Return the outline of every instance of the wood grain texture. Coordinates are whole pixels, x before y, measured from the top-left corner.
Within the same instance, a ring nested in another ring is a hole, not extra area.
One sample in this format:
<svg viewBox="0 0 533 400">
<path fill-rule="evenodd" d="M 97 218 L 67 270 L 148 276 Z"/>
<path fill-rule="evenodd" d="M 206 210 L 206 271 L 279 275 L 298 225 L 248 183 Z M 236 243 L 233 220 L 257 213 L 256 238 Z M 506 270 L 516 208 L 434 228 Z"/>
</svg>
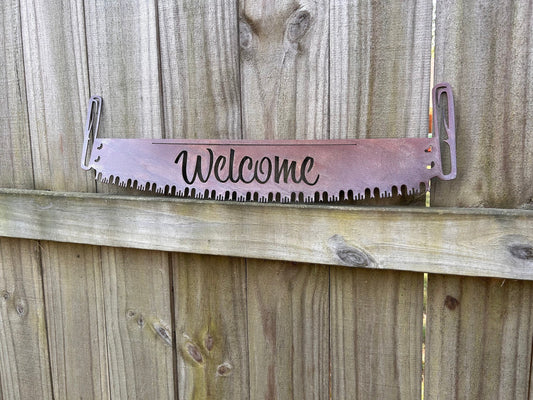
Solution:
<svg viewBox="0 0 533 400">
<path fill-rule="evenodd" d="M 4 1 L 0 7 L 0 30 L 3 39 L 0 43 L 0 88 L 0 133 L 0 187 L 33 188 L 33 174 L 31 166 L 31 154 L 29 126 L 26 103 L 26 85 L 24 73 L 24 66 L 19 1 Z"/>
<path fill-rule="evenodd" d="M 101 95 L 103 102 L 99 133 L 102 137 L 119 138 L 163 138 L 161 94 L 158 51 L 157 28 L 157 8 L 154 1 L 110 2 L 99 0 L 90 0 L 85 6 L 85 19 L 87 34 L 87 48 L 91 95 Z M 97 186 L 99 192 L 110 193 L 125 193 L 141 195 L 140 191 L 128 188 L 119 188 L 114 185 L 101 184 Z M 94 171 L 85 174 L 89 177 L 94 177 Z"/>
<path fill-rule="evenodd" d="M 0 398 L 31 398 L 38 392 L 43 399 L 52 398 L 52 391 L 42 283 L 40 257 L 38 243 L 31 241 L 0 238 Z M 0 99 L 0 187 L 33 188 L 33 177 L 26 89 L 20 8 L 18 1 L 5 1 L 0 4 L 0 90 L 1 94 Z"/>
<path fill-rule="evenodd" d="M 85 21 L 87 33 L 87 47 L 91 95 L 102 95 L 104 107 L 101 118 L 100 129 L 102 136 L 120 138 L 133 137 L 162 138 L 162 111 L 160 95 L 160 83 L 157 34 L 157 8 L 154 1 L 107 2 L 100 0 L 89 0 L 85 6 Z M 88 101 L 88 95 L 83 101 Z"/>
<path fill-rule="evenodd" d="M 422 324 L 423 282 L 421 274 L 392 271 L 376 271 L 360 269 L 355 270 L 342 267 L 335 267 L 332 272 L 331 291 L 331 330 L 332 398 L 361 399 L 414 399 L 420 397 L 422 349 L 421 345 Z"/>
<path fill-rule="evenodd" d="M 330 61 L 329 116 L 330 138 L 426 137 L 428 126 L 431 26 L 431 1 L 413 1 L 392 3 L 332 1 L 330 5 Z M 331 268 L 331 390 L 333 398 L 365 399 L 370 398 L 413 399 L 420 397 L 422 333 L 423 274 L 368 271 Z M 404 249 L 417 259 L 420 255 L 408 242 L 405 225 L 396 233 L 398 240 L 383 266 L 382 252 L 388 239 L 375 237 L 377 246 L 370 245 L 365 239 L 377 234 L 393 234 L 392 220 L 388 218 L 382 230 L 375 224 L 349 238 L 339 233 L 329 235 L 328 244 L 342 265 L 371 265 L 375 263 L 381 268 L 414 270 L 413 261 L 401 257 Z M 361 220 L 350 222 L 342 219 L 337 222 L 329 221 L 335 231 L 344 226 L 354 229 Z M 413 201 L 400 197 L 391 199 L 394 204 Z M 427 230 L 426 243 L 432 234 Z M 313 232 L 320 232 L 314 224 Z M 432 241 L 428 247 L 434 249 Z"/>
<path fill-rule="evenodd" d="M 431 25 L 431 2 L 416 0 L 390 3 L 365 1 L 361 2 L 350 2 L 335 0 L 330 4 L 330 134 L 331 138 L 426 137 L 428 131 Z"/>
<path fill-rule="evenodd" d="M 533 246 L 533 212 L 526 210 L 387 208 L 328 206 L 269 205 L 156 198 L 146 198 L 92 194 L 69 194 L 2 189 L 0 193 L 0 236 L 162 250 L 283 260 L 314 263 L 467 275 L 533 279 L 531 253 Z M 309 234 L 309 227 L 313 227 L 313 235 Z"/>
<path fill-rule="evenodd" d="M 328 3 L 324 1 L 286 1 L 263 3 L 256 1 L 240 1 L 239 38 L 240 42 L 241 94 L 243 109 L 243 130 L 245 139 L 300 139 L 327 138 L 328 124 L 328 86 L 329 82 L 328 67 L 329 54 L 328 41 Z"/>
<path fill-rule="evenodd" d="M 167 254 L 137 251 L 133 252 L 127 249 L 102 247 L 102 264 L 107 334 L 111 397 L 159 398 L 172 397 L 175 391 L 173 364 L 170 266 Z M 104 103 L 100 127 L 103 135 L 118 138 L 163 138 L 161 94 L 159 66 L 158 27 L 157 7 L 155 1 L 113 2 L 95 0 L 87 2 L 85 11 L 90 83 L 92 93 L 101 95 Z M 141 194 L 137 191 L 110 187 L 111 185 L 99 185 L 98 191 Z"/>
<path fill-rule="evenodd" d="M 37 391 L 42 399 L 52 399 L 52 391 L 48 350 L 42 281 L 38 243 L 34 241 L 0 238 L 0 320 L 2 326 L 0 330 L 0 372 L 1 392 L 6 399 L 25 398 L 33 398 Z"/>
<path fill-rule="evenodd" d="M 95 186 L 89 175 L 79 168 L 79 153 L 83 140 L 82 130 L 89 89 L 83 4 L 58 1 L 43 2 L 21 1 L 21 14 L 28 106 L 35 184 L 36 188 L 53 190 L 92 191 Z M 74 397 L 108 398 L 108 378 L 100 255 L 98 250 L 90 247 L 68 245 L 48 242 L 42 244 L 42 262 L 53 393 L 55 398 Z"/>
<path fill-rule="evenodd" d="M 497 2 L 488 4 L 482 0 L 470 1 L 446 1 L 437 2 L 435 65 L 436 80 L 445 80 L 451 83 L 455 93 L 458 179 L 447 182 L 438 182 L 435 186 L 434 204 L 452 206 L 510 207 L 531 206 L 533 197 L 533 105 L 530 100 L 533 95 L 533 81 L 531 77 L 533 58 L 531 39 L 533 32 L 533 13 L 529 2 Z"/>
<path fill-rule="evenodd" d="M 329 270 L 321 266 L 261 260 L 248 260 L 248 320 L 250 355 L 250 393 L 252 399 L 296 398 L 307 399 L 328 399 L 329 392 Z"/>
<path fill-rule="evenodd" d="M 52 381 L 55 398 L 79 397 L 84 398 L 109 398 L 104 306 L 102 279 L 101 258 L 99 248 L 91 246 L 76 245 L 51 242 L 41 242 L 41 247 L 48 333 L 52 371 Z"/>
<path fill-rule="evenodd" d="M 531 45 L 533 14 L 529 3 L 466 1 L 437 2 L 435 79 L 451 82 L 455 96 L 458 179 L 448 182 L 436 182 L 432 204 L 451 206 L 484 207 L 530 207 L 533 193 L 533 158 L 531 125 L 533 109 L 530 100 L 533 84 L 529 76 L 532 64 Z M 435 276 L 430 275 L 428 291 L 426 389 L 427 398 L 528 398 L 531 379 L 531 283 Z M 517 248 L 514 253 L 530 259 L 531 251 Z M 458 303 L 453 310 L 445 305 L 448 296 L 448 305 Z M 486 265 L 472 260 L 469 266 Z"/>
<path fill-rule="evenodd" d="M 65 3 L 58 0 L 46 2 L 21 1 L 21 13 L 28 110 L 35 183 L 36 189 L 86 192 L 94 188 L 94 183 L 86 172 L 79 168 L 80 153 L 83 140 L 82 130 L 89 91 L 88 82 L 84 24 L 84 11 L 81 3 Z"/>
<path fill-rule="evenodd" d="M 425 398 L 431 399 L 444 398 L 477 399 L 528 399 L 533 329 L 533 312 L 531 308 L 533 285 L 529 282 L 500 279 L 487 279 L 430 275 L 428 283 L 428 337 L 426 357 Z"/>
<path fill-rule="evenodd" d="M 172 257 L 174 272 L 176 334 L 178 365 L 179 397 L 185 399 L 215 398 L 220 399 L 245 399 L 249 398 L 248 351 L 246 316 L 246 303 L 245 264 L 243 259 L 174 253 Z"/>
<path fill-rule="evenodd" d="M 160 34 L 161 74 L 166 138 L 241 138 L 238 48 L 236 5 L 234 1 L 200 2 L 190 0 L 178 2 L 166 0 L 158 2 Z"/>
<path fill-rule="evenodd" d="M 240 15 L 239 30 L 243 139 L 264 139 L 327 138 L 328 106 L 328 3 L 324 1 L 283 1 L 277 2 L 241 1 L 239 5 Z M 251 259 L 247 261 L 248 303 L 248 330 L 250 365 L 250 397 L 254 399 L 271 398 L 327 398 L 329 369 L 327 344 L 329 340 L 328 328 L 329 312 L 327 305 L 328 281 L 329 270 L 318 271 L 314 265 L 300 265 L 298 269 L 289 263 Z M 277 227 L 270 227 L 273 233 Z"/>
<path fill-rule="evenodd" d="M 110 382 L 111 398 L 174 398 L 173 366 L 172 319 L 171 314 L 168 253 L 161 252 L 127 249 L 110 248 L 102 252 L 102 262 L 106 267 L 103 279 L 110 372 Z"/>
<path fill-rule="evenodd" d="M 237 9 L 234 1 L 201 2 L 193 1 L 176 2 L 172 1 L 159 1 L 159 15 L 162 81 L 163 86 L 165 138 L 239 138 L 241 134 L 237 22 Z M 175 292 L 176 350 L 179 397 L 186 399 L 206 398 L 247 399 L 249 394 L 248 350 L 246 318 L 246 270 L 242 259 L 173 254 L 172 261 Z"/>
</svg>

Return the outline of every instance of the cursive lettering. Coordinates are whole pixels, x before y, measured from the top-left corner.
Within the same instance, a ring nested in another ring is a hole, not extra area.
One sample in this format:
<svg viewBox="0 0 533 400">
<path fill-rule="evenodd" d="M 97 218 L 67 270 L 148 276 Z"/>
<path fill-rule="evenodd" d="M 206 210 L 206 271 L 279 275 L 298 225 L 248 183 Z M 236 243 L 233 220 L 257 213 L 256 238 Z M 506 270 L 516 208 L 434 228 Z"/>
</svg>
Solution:
<svg viewBox="0 0 533 400">
<path fill-rule="evenodd" d="M 196 160 L 189 159 L 189 154 L 188 150 L 182 150 L 175 159 L 175 164 L 181 164 L 181 172 L 183 180 L 191 186 L 197 179 L 205 184 L 212 175 L 217 182 L 224 183 L 230 181 L 234 183 L 241 182 L 247 184 L 255 182 L 265 184 L 272 180 L 278 184 L 303 183 L 310 186 L 316 185 L 321 175 L 311 176 L 315 160 L 309 156 L 305 157 L 301 163 L 295 160 L 283 159 L 278 156 L 270 157 L 266 156 L 256 160 L 246 154 L 240 160 L 236 160 L 234 149 L 230 149 L 229 156 L 221 155 L 215 156 L 212 148 L 207 148 L 207 162 L 200 154 L 196 155 Z M 193 170 L 189 166 L 189 161 L 194 164 Z"/>
</svg>

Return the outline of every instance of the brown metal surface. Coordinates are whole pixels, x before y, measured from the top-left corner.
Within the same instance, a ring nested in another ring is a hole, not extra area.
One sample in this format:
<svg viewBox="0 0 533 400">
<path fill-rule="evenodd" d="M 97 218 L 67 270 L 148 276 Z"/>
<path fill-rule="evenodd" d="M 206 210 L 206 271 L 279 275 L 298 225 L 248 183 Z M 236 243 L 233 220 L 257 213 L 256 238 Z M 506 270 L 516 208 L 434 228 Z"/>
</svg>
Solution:
<svg viewBox="0 0 533 400">
<path fill-rule="evenodd" d="M 439 111 L 434 119 L 434 138 L 330 140 L 295 140 L 271 141 L 176 139 L 101 139 L 96 137 L 101 106 L 101 97 L 92 98 L 89 106 L 84 147 L 82 157 L 82 169 L 95 169 L 97 178 L 102 181 L 140 189 L 181 196 L 224 200 L 296 202 L 331 201 L 378 196 L 387 197 L 404 189 L 410 194 L 426 189 L 431 178 L 452 179 L 456 176 L 453 100 L 449 84 L 435 86 L 433 93 L 435 108 Z M 449 161 L 449 171 L 443 172 L 440 149 L 445 147 Z M 446 132 L 444 137 L 438 134 L 441 128 Z"/>
</svg>

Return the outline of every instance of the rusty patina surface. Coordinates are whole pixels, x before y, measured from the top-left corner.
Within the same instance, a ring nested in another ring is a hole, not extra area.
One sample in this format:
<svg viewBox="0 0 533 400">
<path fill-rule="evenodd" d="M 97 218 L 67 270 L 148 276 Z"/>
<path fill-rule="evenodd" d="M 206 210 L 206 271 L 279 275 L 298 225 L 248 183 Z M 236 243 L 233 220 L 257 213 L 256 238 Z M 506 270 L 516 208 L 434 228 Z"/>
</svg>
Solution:
<svg viewBox="0 0 533 400">
<path fill-rule="evenodd" d="M 455 152 L 455 125 L 452 93 L 449 84 L 440 84 L 433 89 L 433 98 L 437 116 L 434 120 L 434 136 L 430 138 L 327 140 L 278 140 L 274 141 L 180 139 L 103 139 L 96 137 L 102 101 L 99 97 L 92 97 L 88 112 L 82 167 L 95 170 L 97 178 L 106 183 L 180 196 L 223 200 L 297 202 L 332 201 L 378 196 L 387 197 L 397 192 L 405 191 L 410 194 L 426 189 L 431 178 L 452 179 L 456 177 Z M 442 146 L 448 146 L 449 171 L 443 172 Z"/>
</svg>

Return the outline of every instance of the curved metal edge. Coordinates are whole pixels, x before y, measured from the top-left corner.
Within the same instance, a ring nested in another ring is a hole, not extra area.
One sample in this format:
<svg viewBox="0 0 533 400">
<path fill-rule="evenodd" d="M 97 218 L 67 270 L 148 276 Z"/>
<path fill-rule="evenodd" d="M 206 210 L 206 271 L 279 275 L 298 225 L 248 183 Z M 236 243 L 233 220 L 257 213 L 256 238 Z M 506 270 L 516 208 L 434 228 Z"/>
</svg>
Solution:
<svg viewBox="0 0 533 400">
<path fill-rule="evenodd" d="M 444 114 L 439 112 L 434 112 L 433 125 L 433 131 L 435 134 L 435 139 L 439 146 L 439 154 L 441 167 L 440 173 L 436 176 L 443 180 L 450 180 L 455 179 L 457 175 L 456 154 L 456 140 L 455 125 L 454 100 L 451 85 L 445 82 L 434 85 L 432 96 L 433 94 L 433 104 L 434 110 L 438 110 L 439 106 L 442 102 L 441 98 L 444 93 L 446 95 L 447 109 L 447 118 L 442 121 L 446 132 L 447 138 L 442 141 L 448 144 L 450 152 L 450 172 L 445 175 L 442 169 L 442 157 L 441 142 L 439 127 Z"/>
<path fill-rule="evenodd" d="M 81 159 L 81 168 L 88 171 L 91 167 L 88 163 L 90 159 L 91 153 L 89 150 L 97 136 L 98 132 L 102 105 L 102 98 L 99 96 L 92 96 L 89 101 L 88 107 L 85 127 L 84 134 L 84 140 Z"/>
</svg>

